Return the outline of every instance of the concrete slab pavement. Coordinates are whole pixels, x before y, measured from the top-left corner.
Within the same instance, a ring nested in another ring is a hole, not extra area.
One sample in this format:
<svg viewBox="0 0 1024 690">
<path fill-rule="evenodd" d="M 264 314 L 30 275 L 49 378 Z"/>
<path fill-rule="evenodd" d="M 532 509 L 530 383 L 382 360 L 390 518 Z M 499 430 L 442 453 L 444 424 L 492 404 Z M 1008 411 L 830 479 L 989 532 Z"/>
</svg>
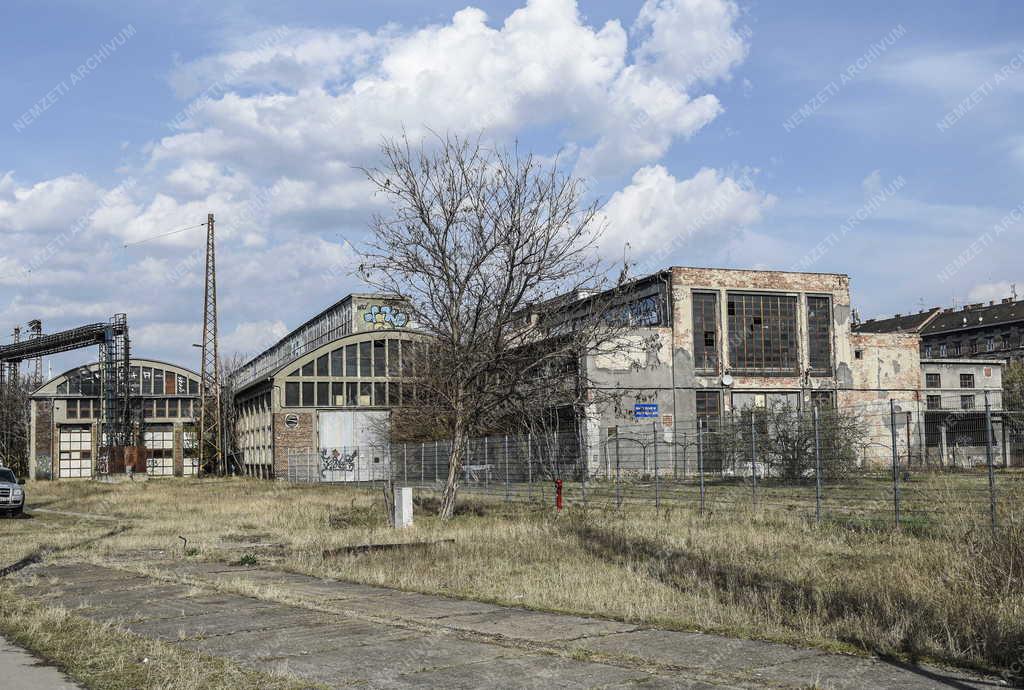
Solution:
<svg viewBox="0 0 1024 690">
<path fill-rule="evenodd" d="M 55 667 L 46 665 L 25 650 L 0 637 L 0 684 L 6 688 L 22 690 L 81 690 L 83 686 L 76 683 Z"/>
<path fill-rule="evenodd" d="M 19 574 L 22 594 L 69 607 L 94 620 L 119 622 L 134 633 L 231 659 L 244 666 L 265 671 L 280 671 L 333 686 L 363 684 L 372 687 L 567 687 L 681 687 L 990 688 L 998 683 L 968 673 L 897 664 L 776 644 L 694 633 L 651 629 L 609 620 L 533 611 L 323 579 L 259 568 L 181 562 L 165 564 L 168 577 L 188 578 L 188 584 L 176 584 L 91 565 L 33 566 Z M 291 605 L 211 589 L 238 581 L 255 586 L 268 586 L 305 606 Z"/>
</svg>

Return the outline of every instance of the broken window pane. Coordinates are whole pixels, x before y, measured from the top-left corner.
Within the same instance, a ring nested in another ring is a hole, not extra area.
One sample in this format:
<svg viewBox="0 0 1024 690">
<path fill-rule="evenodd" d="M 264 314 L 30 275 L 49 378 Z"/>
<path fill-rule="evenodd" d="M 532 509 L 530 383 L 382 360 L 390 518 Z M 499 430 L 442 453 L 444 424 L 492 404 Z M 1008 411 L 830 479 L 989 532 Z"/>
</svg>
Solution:
<svg viewBox="0 0 1024 690">
<path fill-rule="evenodd" d="M 738 373 L 769 375 L 794 375 L 799 373 L 797 314 L 797 297 L 789 295 L 730 293 L 728 297 L 728 324 L 730 363 L 732 370 Z"/>
<path fill-rule="evenodd" d="M 382 377 L 386 376 L 386 341 L 382 340 L 373 340 L 373 377 Z"/>
<path fill-rule="evenodd" d="M 812 375 L 828 376 L 832 374 L 831 361 L 831 334 L 830 325 L 831 321 L 830 298 L 823 296 L 807 296 L 807 307 L 808 347 L 810 371 Z"/>
<path fill-rule="evenodd" d="M 713 293 L 699 293 L 693 293 L 693 322 L 695 367 L 698 372 L 717 373 L 718 369 L 717 328 L 717 295 Z"/>
</svg>

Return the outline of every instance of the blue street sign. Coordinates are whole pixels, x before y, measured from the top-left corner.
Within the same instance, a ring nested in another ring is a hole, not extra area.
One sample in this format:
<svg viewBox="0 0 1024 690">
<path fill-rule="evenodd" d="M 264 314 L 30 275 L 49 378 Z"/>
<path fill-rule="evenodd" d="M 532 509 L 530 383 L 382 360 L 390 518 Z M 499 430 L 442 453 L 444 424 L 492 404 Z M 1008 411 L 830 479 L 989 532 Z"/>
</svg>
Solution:
<svg viewBox="0 0 1024 690">
<path fill-rule="evenodd" d="M 647 418 L 658 418 L 659 414 L 658 404 L 654 403 L 644 403 L 646 404 L 637 403 L 634 407 L 634 417 L 638 419 Z"/>
</svg>

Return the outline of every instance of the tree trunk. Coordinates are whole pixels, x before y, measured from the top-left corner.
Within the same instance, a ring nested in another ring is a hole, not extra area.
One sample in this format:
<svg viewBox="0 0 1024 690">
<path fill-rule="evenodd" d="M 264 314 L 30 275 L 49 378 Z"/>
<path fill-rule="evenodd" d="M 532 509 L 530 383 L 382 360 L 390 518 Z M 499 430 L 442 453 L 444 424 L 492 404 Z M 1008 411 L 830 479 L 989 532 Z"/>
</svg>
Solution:
<svg viewBox="0 0 1024 690">
<path fill-rule="evenodd" d="M 446 522 L 453 516 L 454 512 L 459 476 L 467 442 L 464 424 L 458 418 L 455 424 L 448 464 L 448 474 L 446 484 L 443 492 L 439 514 L 442 522 Z"/>
</svg>

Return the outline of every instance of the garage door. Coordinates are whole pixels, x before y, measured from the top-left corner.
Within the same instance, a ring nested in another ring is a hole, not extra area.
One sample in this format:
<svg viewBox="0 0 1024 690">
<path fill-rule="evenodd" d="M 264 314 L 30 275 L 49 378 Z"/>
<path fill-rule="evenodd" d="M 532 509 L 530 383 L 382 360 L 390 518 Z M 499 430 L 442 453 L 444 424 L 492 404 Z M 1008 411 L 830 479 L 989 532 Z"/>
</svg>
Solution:
<svg viewBox="0 0 1024 690">
<path fill-rule="evenodd" d="M 62 478 L 70 478 L 91 477 L 93 464 L 92 451 L 92 434 L 90 425 L 61 425 L 59 429 L 58 477 Z"/>
<path fill-rule="evenodd" d="M 335 410 L 318 412 L 318 440 L 319 462 L 322 481 L 372 481 L 386 478 L 388 472 L 386 450 L 374 443 L 376 432 L 386 424 L 388 413 L 384 411 Z"/>
<path fill-rule="evenodd" d="M 148 449 L 147 472 L 148 476 L 173 476 L 173 426 L 150 426 L 144 433 L 144 445 Z"/>
</svg>

